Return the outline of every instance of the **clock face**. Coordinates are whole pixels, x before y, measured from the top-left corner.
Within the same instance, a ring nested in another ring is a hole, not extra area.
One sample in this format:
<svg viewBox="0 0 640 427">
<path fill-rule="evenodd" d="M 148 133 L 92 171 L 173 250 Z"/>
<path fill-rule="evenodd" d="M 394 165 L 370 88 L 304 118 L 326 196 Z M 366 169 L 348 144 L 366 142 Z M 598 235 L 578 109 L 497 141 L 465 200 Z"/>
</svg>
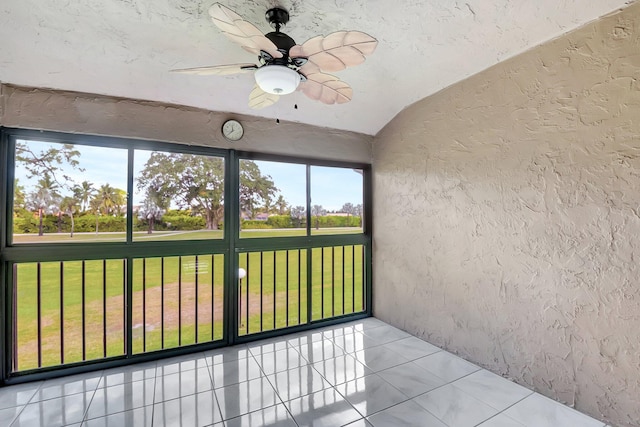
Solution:
<svg viewBox="0 0 640 427">
<path fill-rule="evenodd" d="M 228 120 L 223 124 L 222 131 L 224 137 L 231 141 L 237 141 L 241 139 L 243 135 L 244 131 L 242 125 L 236 120 Z"/>
</svg>

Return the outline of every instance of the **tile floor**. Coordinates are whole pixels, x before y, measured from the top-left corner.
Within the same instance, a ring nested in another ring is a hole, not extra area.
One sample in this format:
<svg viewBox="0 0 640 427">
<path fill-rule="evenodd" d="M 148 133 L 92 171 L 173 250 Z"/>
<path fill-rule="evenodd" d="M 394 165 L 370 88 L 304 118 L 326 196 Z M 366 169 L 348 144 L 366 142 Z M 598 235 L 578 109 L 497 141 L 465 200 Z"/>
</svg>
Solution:
<svg viewBox="0 0 640 427">
<path fill-rule="evenodd" d="M 0 426 L 87 426 L 227 426 L 347 426 L 351 427 L 406 426 L 559 427 L 563 426 L 600 427 L 604 424 L 478 367 L 374 318 L 370 318 L 337 326 L 224 349 L 197 353 L 186 356 L 46 381 L 0 388 Z"/>
</svg>

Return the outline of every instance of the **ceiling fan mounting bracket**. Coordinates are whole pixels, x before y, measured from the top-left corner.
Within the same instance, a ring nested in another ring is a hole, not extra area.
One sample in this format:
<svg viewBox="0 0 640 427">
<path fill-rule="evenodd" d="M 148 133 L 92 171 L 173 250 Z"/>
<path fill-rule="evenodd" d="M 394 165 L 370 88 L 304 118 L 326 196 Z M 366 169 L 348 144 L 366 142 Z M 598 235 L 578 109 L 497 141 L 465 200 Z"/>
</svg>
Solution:
<svg viewBox="0 0 640 427">
<path fill-rule="evenodd" d="M 278 32 L 280 31 L 280 27 L 286 25 L 290 19 L 288 11 L 282 8 L 277 7 L 275 8 L 268 9 L 265 15 L 266 19 L 274 29 Z"/>
</svg>

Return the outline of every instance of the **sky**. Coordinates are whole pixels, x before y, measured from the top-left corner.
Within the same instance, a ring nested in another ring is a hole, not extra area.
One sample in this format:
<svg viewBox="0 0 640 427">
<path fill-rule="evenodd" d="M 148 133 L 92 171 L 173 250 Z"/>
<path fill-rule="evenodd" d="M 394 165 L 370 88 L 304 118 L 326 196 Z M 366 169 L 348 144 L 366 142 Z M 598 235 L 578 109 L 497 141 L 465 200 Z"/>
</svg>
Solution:
<svg viewBox="0 0 640 427">
<path fill-rule="evenodd" d="M 74 169 L 67 165 L 58 180 L 63 181 L 62 175 L 68 175 L 75 184 L 86 180 L 94 184 L 95 189 L 107 183 L 113 187 L 127 190 L 127 149 L 122 149 L 76 145 L 75 148 L 80 152 L 79 165 L 84 171 Z M 312 205 L 320 204 L 328 211 L 338 211 L 345 203 L 362 204 L 363 179 L 360 172 L 347 168 L 311 166 L 311 191 Z M 306 206 L 306 165 L 261 161 L 256 161 L 262 173 L 271 177 L 279 191 L 274 200 L 281 194 L 291 206 Z M 39 177 L 28 178 L 28 173 L 20 163 L 16 163 L 15 176 L 24 187 L 27 194 L 33 190 Z M 134 177 L 141 171 L 152 152 L 144 150 L 136 150 L 134 156 Z M 53 147 L 59 147 L 60 144 L 30 141 L 26 142 L 35 153 Z M 133 204 L 140 205 L 144 197 L 134 184 Z M 69 194 L 69 190 L 60 192 L 64 195 Z"/>
</svg>

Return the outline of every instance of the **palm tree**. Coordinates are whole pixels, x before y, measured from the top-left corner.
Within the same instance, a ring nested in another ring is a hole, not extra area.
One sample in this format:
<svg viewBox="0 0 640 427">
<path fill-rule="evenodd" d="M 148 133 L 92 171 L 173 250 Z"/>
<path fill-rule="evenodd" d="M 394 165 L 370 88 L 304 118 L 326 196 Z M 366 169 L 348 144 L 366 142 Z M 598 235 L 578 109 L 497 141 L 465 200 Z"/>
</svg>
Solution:
<svg viewBox="0 0 640 427">
<path fill-rule="evenodd" d="M 78 204 L 78 200 L 74 197 L 67 196 L 63 198 L 60 204 L 60 211 L 70 216 L 71 222 L 71 228 L 70 237 L 73 238 L 75 224 L 74 223 L 74 217 L 73 215 L 76 210 L 77 212 Z"/>
<path fill-rule="evenodd" d="M 283 215 L 287 214 L 288 204 L 281 193 L 275 203 L 276 208 L 277 207 L 279 215 Z"/>
<path fill-rule="evenodd" d="M 106 215 L 117 212 L 118 208 L 118 198 L 117 189 L 113 188 L 108 184 L 104 184 L 99 188 L 95 198 L 99 201 L 99 210 Z"/>
<path fill-rule="evenodd" d="M 28 203 L 30 209 L 37 210 L 39 217 L 39 236 L 43 236 L 43 218 L 46 213 L 52 212 L 57 205 L 57 202 L 60 196 L 58 192 L 59 185 L 51 177 L 48 173 L 45 173 L 43 177 L 38 181 L 35 192 L 30 194 L 30 199 Z"/>
<path fill-rule="evenodd" d="M 81 206 L 81 209 L 84 213 L 90 206 L 90 202 L 94 195 L 96 190 L 93 186 L 93 184 L 87 181 L 83 181 L 80 185 L 76 185 L 73 189 L 74 194 L 75 198 L 79 201 Z"/>
</svg>

